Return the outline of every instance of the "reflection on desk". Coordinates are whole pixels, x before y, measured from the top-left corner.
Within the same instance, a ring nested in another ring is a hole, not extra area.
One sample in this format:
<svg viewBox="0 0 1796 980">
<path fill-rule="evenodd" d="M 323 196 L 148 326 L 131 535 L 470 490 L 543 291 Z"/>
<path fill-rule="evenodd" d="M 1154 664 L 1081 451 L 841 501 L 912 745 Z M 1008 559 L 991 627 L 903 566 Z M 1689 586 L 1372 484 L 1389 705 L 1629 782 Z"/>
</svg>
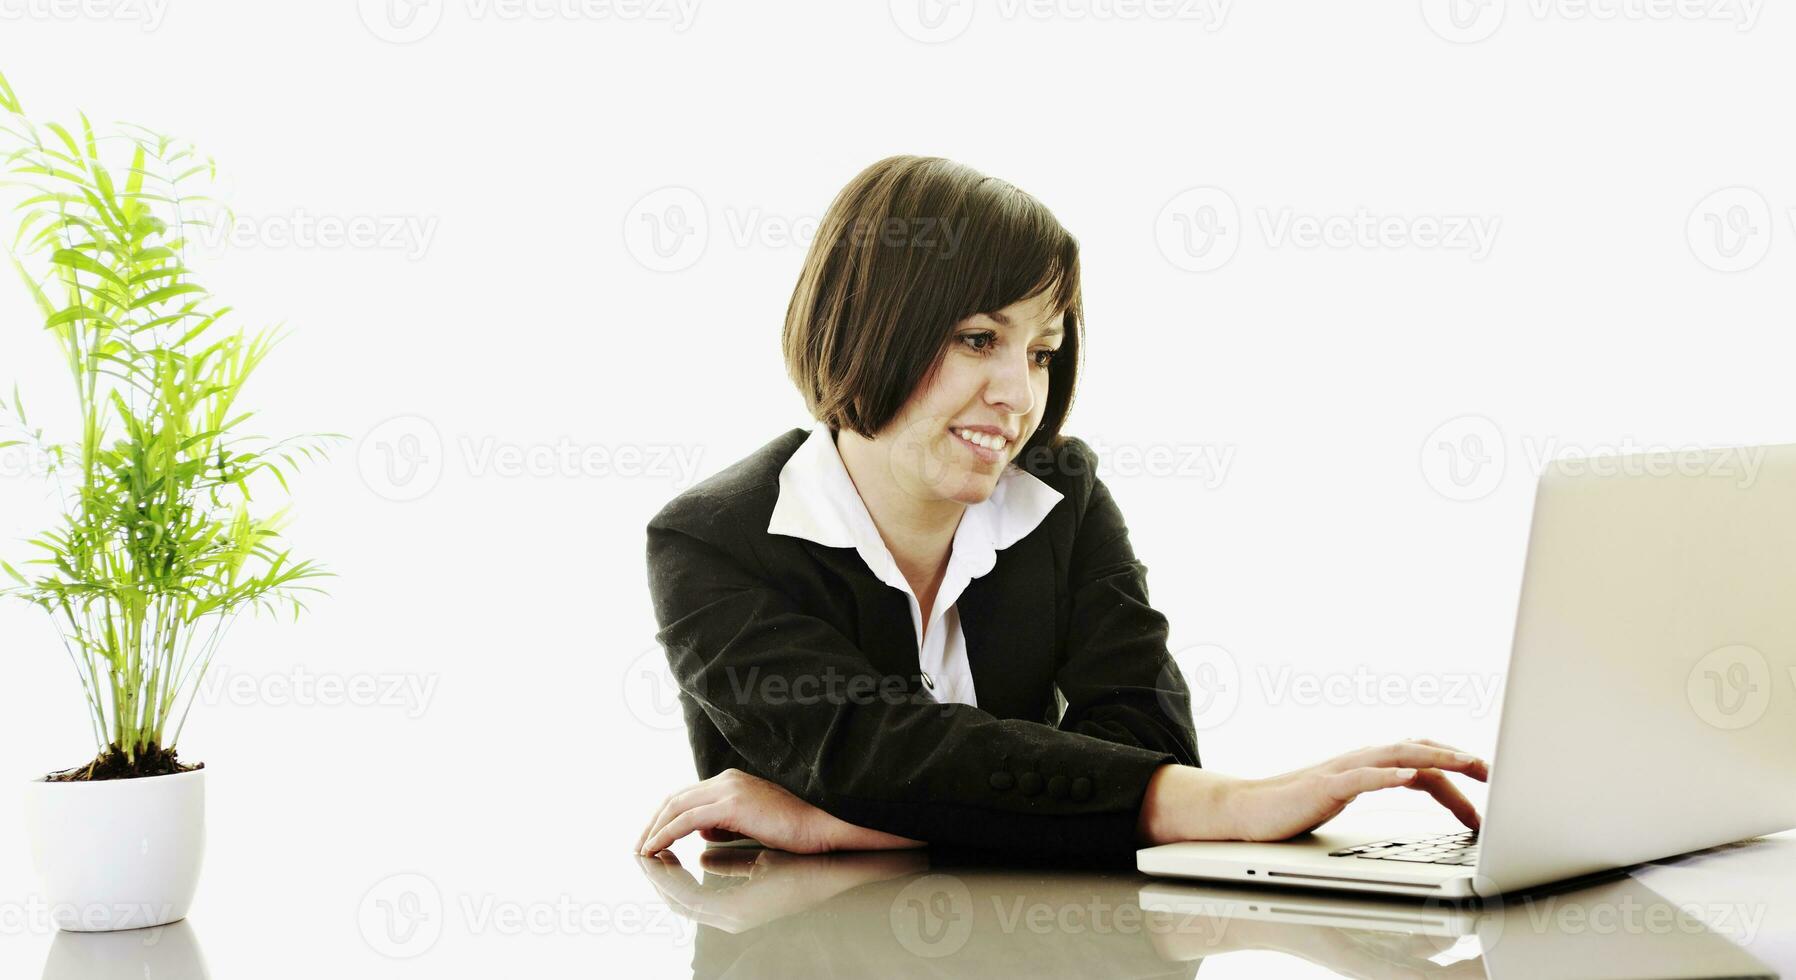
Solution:
<svg viewBox="0 0 1796 980">
<path fill-rule="evenodd" d="M 750 848 L 713 848 L 702 852 L 700 878 L 693 877 L 670 851 L 639 863 L 671 908 L 699 925 L 692 963 L 694 977 L 890 976 L 1067 977 L 1194 977 L 1205 959 L 1245 950 L 1274 951 L 1352 977 L 1581 978 L 1618 977 L 1775 977 L 1776 973 L 1690 912 L 1629 877 L 1466 905 L 1274 888 L 1229 887 L 1152 878 L 1132 872 L 1039 870 L 936 863 L 922 850 L 805 855 Z"/>
<path fill-rule="evenodd" d="M 134 930 L 95 933 L 59 932 L 53 940 L 42 976 L 46 980 L 204 980 L 208 976 L 197 938 L 189 922 L 182 920 L 163 926 Z"/>
</svg>

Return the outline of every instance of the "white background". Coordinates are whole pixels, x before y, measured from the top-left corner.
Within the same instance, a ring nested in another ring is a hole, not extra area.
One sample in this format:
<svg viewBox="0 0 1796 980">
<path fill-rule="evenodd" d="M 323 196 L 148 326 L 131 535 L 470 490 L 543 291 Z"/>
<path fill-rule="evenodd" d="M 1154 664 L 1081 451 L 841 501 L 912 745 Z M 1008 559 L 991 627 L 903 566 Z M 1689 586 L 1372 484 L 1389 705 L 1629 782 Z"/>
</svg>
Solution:
<svg viewBox="0 0 1796 980">
<path fill-rule="evenodd" d="M 218 159 L 245 234 L 195 262 L 244 325 L 292 328 L 248 395 L 265 433 L 336 431 L 350 438 L 296 482 L 291 543 L 339 574 L 302 620 L 239 623 L 220 662 L 229 687 L 196 710 L 179 748 L 209 768 L 210 852 L 192 923 L 215 975 L 309 976 L 330 965 L 372 976 L 682 972 L 690 937 L 609 929 L 512 936 L 469 920 L 470 905 L 649 904 L 629 848 L 661 797 L 695 775 L 653 638 L 642 556 L 644 522 L 673 494 L 807 420 L 779 360 L 778 333 L 809 231 L 838 188 L 867 163 L 899 151 L 948 156 L 1015 183 L 1047 203 L 1082 243 L 1089 327 L 1084 375 L 1068 430 L 1097 445 L 1194 684 L 1206 766 L 1266 775 L 1370 742 L 1423 735 L 1489 753 L 1538 463 L 1551 455 L 1790 441 L 1789 284 L 1796 265 L 1796 139 L 1786 117 L 1796 26 L 1786 8 L 1492 0 L 1468 5 L 1257 2 L 1152 6 L 801 2 L 633 8 L 447 0 L 396 13 L 376 2 L 63 6 L 0 0 L 0 66 L 35 117 L 133 121 L 192 139 Z M 19 816 L 25 781 L 92 754 L 75 678 L 41 611 L 0 604 L 0 904 L 0 973 L 36 976 L 47 950 Z M 72 398 L 52 345 L 11 274 L 0 285 L 0 378 L 54 434 L 66 433 Z M 441 938 L 386 960 L 365 939 L 357 918 L 395 873 L 422 874 L 444 903 Z M 0 555 L 17 562 L 55 513 L 45 485 L 8 449 L 0 485 Z M 293 679 L 378 687 L 373 702 L 289 691 Z M 1426 798 L 1387 791 L 1358 807 L 1427 811 Z M 1302 230 L 1350 231 L 1363 214 L 1383 236 L 1316 241 Z M 376 231 L 359 245 L 322 231 L 319 220 Z"/>
</svg>

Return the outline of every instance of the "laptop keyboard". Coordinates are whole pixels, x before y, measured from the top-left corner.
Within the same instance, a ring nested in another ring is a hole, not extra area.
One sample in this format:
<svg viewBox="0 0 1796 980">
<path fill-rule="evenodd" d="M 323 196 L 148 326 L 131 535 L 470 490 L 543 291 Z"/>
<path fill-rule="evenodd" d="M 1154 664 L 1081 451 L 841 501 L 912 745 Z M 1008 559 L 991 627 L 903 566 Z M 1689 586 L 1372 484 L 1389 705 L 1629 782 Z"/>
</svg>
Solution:
<svg viewBox="0 0 1796 980">
<path fill-rule="evenodd" d="M 1358 858 L 1462 866 L 1475 866 L 1477 861 L 1477 831 L 1468 830 L 1463 832 L 1441 835 L 1405 837 L 1359 845 L 1331 852 L 1329 856 L 1345 856 Z"/>
</svg>

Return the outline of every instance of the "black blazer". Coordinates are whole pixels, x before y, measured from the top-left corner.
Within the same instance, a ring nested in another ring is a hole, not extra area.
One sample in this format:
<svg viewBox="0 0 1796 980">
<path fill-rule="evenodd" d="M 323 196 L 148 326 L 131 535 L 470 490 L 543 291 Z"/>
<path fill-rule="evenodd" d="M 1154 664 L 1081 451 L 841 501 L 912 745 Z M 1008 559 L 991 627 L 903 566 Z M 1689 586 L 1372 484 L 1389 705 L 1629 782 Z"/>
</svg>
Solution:
<svg viewBox="0 0 1796 980">
<path fill-rule="evenodd" d="M 809 433 L 796 428 L 670 501 L 648 524 L 648 576 L 662 643 L 677 684 L 700 778 L 734 767 L 778 783 L 801 798 L 851 823 L 939 845 L 1124 859 L 1133 852 L 1139 808 L 1150 776 L 1164 763 L 1199 764 L 1188 687 L 1167 649 L 1167 620 L 1149 605 L 1144 565 L 1134 558 L 1121 512 L 1095 472 L 1095 454 L 1077 438 L 1025 467 L 1064 496 L 1036 529 L 1001 552 L 991 572 L 970 582 L 957 603 L 979 706 L 938 703 L 923 685 L 907 597 L 874 576 L 853 548 L 833 548 L 766 531 L 779 493 L 778 474 Z"/>
</svg>

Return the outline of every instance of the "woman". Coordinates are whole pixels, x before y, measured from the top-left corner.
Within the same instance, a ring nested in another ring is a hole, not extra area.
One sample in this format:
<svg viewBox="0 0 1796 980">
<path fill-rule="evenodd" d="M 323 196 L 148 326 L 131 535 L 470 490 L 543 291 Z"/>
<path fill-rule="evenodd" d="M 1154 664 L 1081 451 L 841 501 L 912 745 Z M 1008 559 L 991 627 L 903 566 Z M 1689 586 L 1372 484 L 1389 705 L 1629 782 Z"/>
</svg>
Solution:
<svg viewBox="0 0 1796 980">
<path fill-rule="evenodd" d="M 1087 445 L 1060 432 L 1073 398 L 1083 325 L 1077 244 L 1043 205 L 1014 187 L 941 158 L 891 157 L 864 170 L 838 195 L 817 230 L 789 308 L 782 341 L 789 373 L 819 426 L 790 432 L 671 501 L 648 525 L 648 567 L 656 611 L 702 781 L 667 797 L 639 839 L 638 852 L 653 855 L 694 830 L 713 841 L 750 837 L 770 847 L 803 852 L 950 845 L 1128 860 L 1135 847 L 1187 839 L 1281 840 L 1326 822 L 1359 793 L 1400 785 L 1426 791 L 1474 829 L 1479 815 L 1444 772 L 1487 778 L 1483 761 L 1424 739 L 1368 748 L 1271 779 L 1240 779 L 1200 768 L 1187 686 L 1166 648 L 1167 620 L 1149 605 L 1145 574 Z"/>
</svg>

